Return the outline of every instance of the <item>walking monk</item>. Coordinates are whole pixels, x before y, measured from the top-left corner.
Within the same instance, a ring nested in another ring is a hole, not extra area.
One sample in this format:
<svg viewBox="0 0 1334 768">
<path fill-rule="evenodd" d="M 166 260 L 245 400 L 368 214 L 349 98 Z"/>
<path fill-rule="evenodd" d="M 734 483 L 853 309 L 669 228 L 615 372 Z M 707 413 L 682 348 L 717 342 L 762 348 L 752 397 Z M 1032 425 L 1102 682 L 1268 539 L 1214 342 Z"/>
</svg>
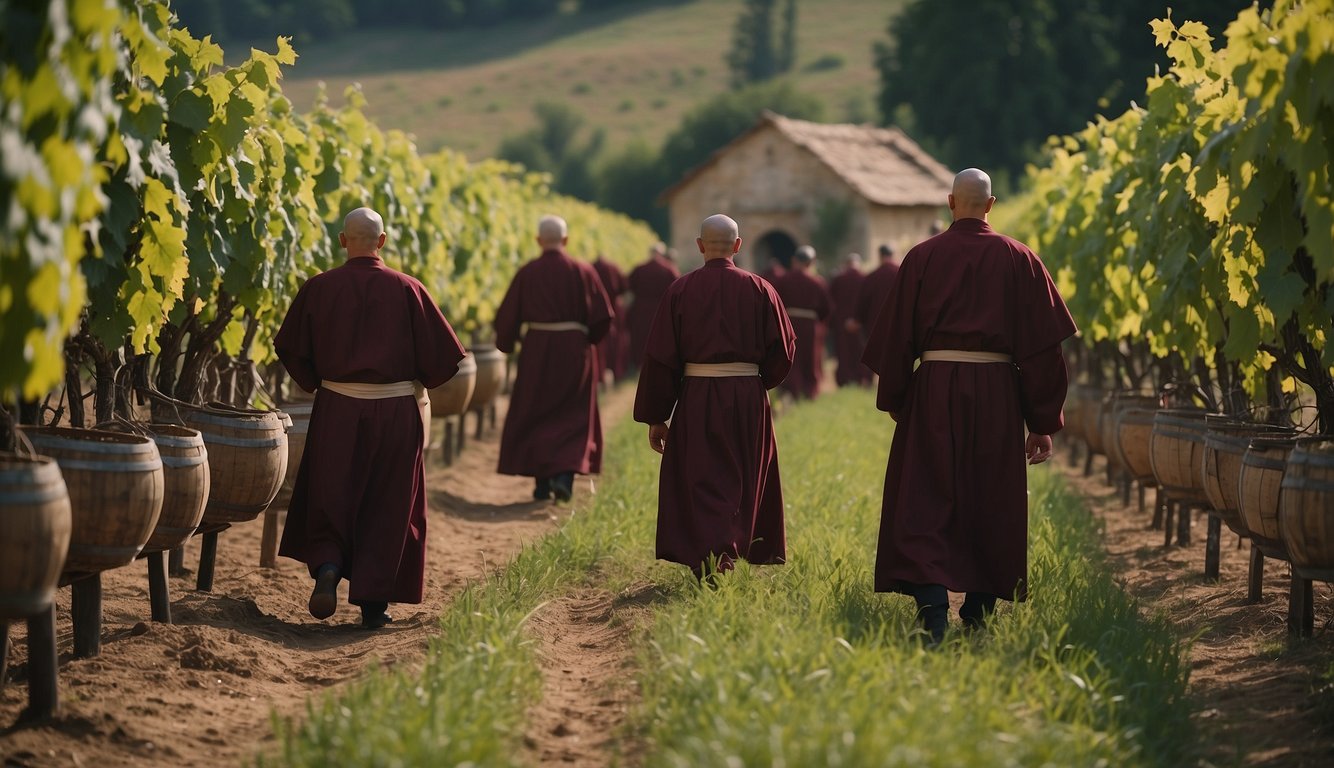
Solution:
<svg viewBox="0 0 1334 768">
<path fill-rule="evenodd" d="M 874 325 L 880 311 L 893 286 L 899 271 L 899 265 L 894 261 L 895 252 L 889 245 L 883 244 L 878 248 L 879 265 L 865 276 L 858 297 L 853 320 L 863 335 L 867 334 Z"/>
<path fill-rule="evenodd" d="M 614 315 L 611 325 L 606 336 L 599 342 L 598 346 L 601 368 L 599 372 L 600 378 L 607 372 L 611 373 L 613 382 L 618 381 L 624 377 L 628 363 L 629 345 L 624 305 L 622 297 L 629 289 L 627 278 L 619 267 L 600 253 L 592 264 L 611 303 Z"/>
<path fill-rule="evenodd" d="M 553 215 L 540 219 L 537 239 L 543 254 L 519 269 L 495 315 L 496 347 L 507 354 L 513 351 L 525 324 L 527 329 L 502 434 L 498 471 L 502 474 L 535 477 L 534 499 L 570 500 L 575 475 L 600 472 L 603 444 L 596 389 L 600 378 L 595 345 L 609 332 L 613 309 L 592 265 L 571 258 L 563 249 L 568 240 L 566 221 Z"/>
<path fill-rule="evenodd" d="M 680 274 L 676 265 L 668 259 L 666 246 L 661 241 L 650 248 L 648 260 L 631 271 L 628 279 L 630 291 L 633 295 L 633 302 L 628 311 L 627 321 L 630 332 L 630 360 L 635 367 L 641 366 L 648 335 L 660 301 L 670 285 Z"/>
<path fill-rule="evenodd" d="M 796 334 L 796 354 L 791 372 L 783 383 L 783 389 L 797 398 L 811 399 L 818 396 L 823 377 L 825 324 L 832 311 L 832 302 L 824 280 L 814 273 L 815 250 L 810 246 L 801 246 L 794 254 L 791 269 L 777 278 L 773 284 L 786 308 Z"/>
<path fill-rule="evenodd" d="M 834 335 L 834 349 L 837 360 L 836 381 L 839 386 L 855 385 L 868 385 L 872 379 L 871 371 L 860 361 L 865 349 L 865 336 L 862 326 L 856 319 L 857 303 L 866 276 L 860 270 L 861 255 L 852 253 L 847 256 L 844 269 L 830 281 L 829 286 L 833 308 L 831 315 L 830 326 Z"/>
<path fill-rule="evenodd" d="M 998 599 L 1026 599 L 1027 543 L 1026 464 L 1044 463 L 1052 454 L 1052 434 L 1060 429 L 1068 376 L 1059 345 L 1077 329 L 1043 264 L 1028 247 L 991 229 L 986 218 L 994 203 L 989 176 L 972 168 L 956 175 L 948 202 L 955 219 L 950 229 L 911 248 L 869 339 L 865 361 L 880 377 L 877 405 L 896 421 L 887 470 L 875 574 L 875 591 L 905 593 L 916 598 L 919 620 L 934 644 L 942 639 L 948 623 L 948 591 L 967 592 L 960 614 L 966 628 L 980 627 Z"/>
<path fill-rule="evenodd" d="M 387 267 L 378 255 L 387 240 L 381 215 L 368 208 L 358 208 L 347 215 L 338 241 L 348 254 L 345 264 L 309 279 L 294 298 L 275 340 L 276 351 L 293 380 L 306 391 L 316 391 L 305 448 L 288 511 L 279 554 L 306 563 L 316 583 L 308 605 L 311 615 L 322 620 L 335 614 L 339 578 L 350 580 L 349 601 L 362 609 L 362 625 L 376 629 L 388 622 L 387 603 L 421 603 L 427 532 L 423 458 L 425 389 L 442 385 L 455 374 L 466 351 L 421 282 Z"/>
<path fill-rule="evenodd" d="M 767 391 L 782 382 L 793 361 L 795 337 L 779 296 L 766 281 L 734 265 L 733 258 L 742 245 L 735 220 L 716 214 L 704 220 L 697 243 L 706 263 L 673 283 L 661 303 L 648 340 L 634 408 L 634 420 L 648 424 L 649 446 L 662 455 L 656 557 L 688 566 L 702 579 L 713 569 L 728 571 L 737 557 L 762 565 L 785 562 L 785 531 L 777 452 Z"/>
</svg>

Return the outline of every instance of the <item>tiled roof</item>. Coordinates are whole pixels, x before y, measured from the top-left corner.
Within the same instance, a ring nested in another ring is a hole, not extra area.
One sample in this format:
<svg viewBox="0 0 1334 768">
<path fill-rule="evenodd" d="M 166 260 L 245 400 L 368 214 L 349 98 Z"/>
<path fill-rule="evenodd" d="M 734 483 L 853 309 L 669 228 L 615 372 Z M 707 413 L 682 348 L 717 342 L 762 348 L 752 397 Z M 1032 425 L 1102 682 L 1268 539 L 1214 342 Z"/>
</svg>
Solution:
<svg viewBox="0 0 1334 768">
<path fill-rule="evenodd" d="M 792 119 L 766 111 L 755 126 L 716 152 L 704 163 L 688 172 L 683 178 L 663 193 L 663 199 L 668 198 L 713 164 L 733 147 L 770 124 L 795 144 L 808 150 L 868 201 L 881 205 L 941 205 L 950 191 L 954 174 L 928 154 L 902 131 L 892 127 L 884 128 L 867 125 L 823 124 Z"/>
</svg>

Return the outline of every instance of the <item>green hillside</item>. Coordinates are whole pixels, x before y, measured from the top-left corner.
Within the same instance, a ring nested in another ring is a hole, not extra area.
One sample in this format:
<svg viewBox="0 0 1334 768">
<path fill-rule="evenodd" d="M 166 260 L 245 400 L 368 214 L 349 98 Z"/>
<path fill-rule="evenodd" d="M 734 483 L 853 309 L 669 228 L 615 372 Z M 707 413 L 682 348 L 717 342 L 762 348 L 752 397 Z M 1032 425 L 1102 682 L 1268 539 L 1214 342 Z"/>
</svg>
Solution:
<svg viewBox="0 0 1334 768">
<path fill-rule="evenodd" d="M 448 33 L 428 30 L 375 31 L 326 43 L 293 42 L 301 58 L 289 72 L 283 89 L 301 109 L 311 106 L 322 81 L 336 105 L 347 85 L 360 83 L 369 101 L 367 112 L 384 128 L 400 128 L 415 135 L 422 151 L 450 146 L 475 159 L 493 155 L 502 138 L 533 127 L 532 104 L 538 101 L 563 101 L 583 112 L 588 125 L 606 129 L 608 147 L 615 149 L 638 137 L 655 148 L 692 105 L 727 89 L 728 71 L 725 60 L 741 0 L 645 1 L 635 9 L 558 17 L 527 23 Z M 885 37 L 888 20 L 905 0 L 804 0 L 798 5 L 797 86 L 824 99 L 826 120 L 875 121 L 878 80 L 873 64 L 872 43 Z"/>
</svg>

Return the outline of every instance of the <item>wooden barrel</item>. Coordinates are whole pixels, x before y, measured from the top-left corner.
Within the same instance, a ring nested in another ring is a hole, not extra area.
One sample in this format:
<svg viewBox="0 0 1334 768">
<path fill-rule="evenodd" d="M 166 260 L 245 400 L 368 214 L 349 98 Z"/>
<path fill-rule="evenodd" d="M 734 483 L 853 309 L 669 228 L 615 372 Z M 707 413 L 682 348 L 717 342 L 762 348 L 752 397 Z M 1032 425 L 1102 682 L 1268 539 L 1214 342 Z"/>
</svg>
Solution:
<svg viewBox="0 0 1334 768">
<path fill-rule="evenodd" d="M 437 418 L 461 415 L 467 410 L 475 385 L 478 367 L 472 354 L 468 354 L 460 363 L 458 371 L 451 379 L 441 386 L 428 390 L 430 399 L 432 416 Z"/>
<path fill-rule="evenodd" d="M 1146 460 L 1152 428 L 1151 421 L 1148 431 L 1141 436 L 1134 428 L 1134 422 L 1126 435 L 1129 444 L 1123 444 L 1122 438 L 1125 415 L 1132 410 L 1157 410 L 1157 396 L 1133 392 L 1116 392 L 1109 397 L 1110 403 L 1109 409 L 1103 425 L 1103 444 L 1109 460 L 1114 468 L 1120 470 L 1138 480 L 1142 479 L 1128 461 L 1127 446 L 1133 451 L 1142 447 L 1135 441 L 1142 437 L 1144 457 Z M 1150 465 L 1149 480 L 1153 479 Z"/>
<path fill-rule="evenodd" d="M 1063 438 L 1067 440 L 1085 440 L 1085 429 L 1083 419 L 1083 407 L 1080 397 L 1079 385 L 1072 383 L 1068 386 L 1065 404 L 1063 411 L 1064 425 L 1062 432 Z"/>
<path fill-rule="evenodd" d="M 154 423 L 146 425 L 162 459 L 164 471 L 164 497 L 161 515 L 142 553 L 160 552 L 172 549 L 189 539 L 201 522 L 210 491 L 210 475 L 207 449 L 200 431 L 179 425 Z"/>
<path fill-rule="evenodd" d="M 490 406 L 500 391 L 504 378 L 506 356 L 492 345 L 476 346 L 472 351 L 476 367 L 475 385 L 469 401 L 468 409 L 475 412 L 480 412 Z"/>
<path fill-rule="evenodd" d="M 251 520 L 264 511 L 275 498 L 285 476 L 288 458 L 288 443 L 283 416 L 277 411 L 225 410 L 217 407 L 203 408 L 181 408 L 181 414 L 189 426 L 199 430 L 207 449 L 211 489 L 200 526 L 208 527 Z"/>
<path fill-rule="evenodd" d="M 0 452 L 0 622 L 32 616 L 42 612 L 51 604 L 68 551 L 72 525 L 70 500 L 64 480 L 55 460 L 42 456 L 24 456 Z"/>
<path fill-rule="evenodd" d="M 1150 448 L 1151 463 L 1157 483 L 1175 501 L 1205 505 L 1208 501 L 1204 494 L 1201 471 L 1207 411 L 1191 409 L 1163 409 L 1155 413 Z"/>
<path fill-rule="evenodd" d="M 1202 463 L 1202 478 L 1205 494 L 1214 512 L 1231 530 L 1244 538 L 1249 537 L 1249 531 L 1240 515 L 1239 484 L 1243 457 L 1253 437 L 1292 434 L 1293 430 L 1276 426 L 1220 417 L 1208 417 L 1206 421 L 1206 432 Z"/>
<path fill-rule="evenodd" d="M 1157 481 L 1153 471 L 1151 456 L 1151 446 L 1154 418 L 1159 406 L 1155 404 L 1139 404 L 1129 403 L 1120 411 L 1118 421 L 1118 442 L 1124 465 L 1136 481 L 1149 486 L 1156 486 Z"/>
<path fill-rule="evenodd" d="M 1104 454 L 1104 448 L 1099 421 L 1104 394 L 1100 388 L 1084 386 L 1080 400 L 1082 404 L 1082 411 L 1081 418 L 1085 426 L 1085 441 L 1092 454 Z"/>
<path fill-rule="evenodd" d="M 285 506 L 290 500 L 303 455 L 314 401 L 286 403 L 281 408 L 290 418 L 292 423 L 287 431 L 288 445 L 288 458 L 283 480 L 279 493 L 274 502 L 274 506 Z"/>
<path fill-rule="evenodd" d="M 1294 567 L 1305 577 L 1334 582 L 1334 439 L 1327 437 L 1319 440 L 1298 442 L 1289 456 L 1281 487 L 1279 530 Z"/>
<path fill-rule="evenodd" d="M 93 573 L 125 565 L 133 561 L 145 545 L 160 516 L 164 495 L 163 464 L 154 441 L 142 436 L 99 430 L 22 426 L 21 430 L 30 440 L 38 452 L 51 457 L 59 464 L 69 494 L 72 524 L 69 550 L 63 571 L 68 574 Z"/>
<path fill-rule="evenodd" d="M 1279 514 L 1283 478 L 1289 457 L 1297 442 L 1295 437 L 1252 437 L 1242 460 L 1238 486 L 1240 518 L 1254 543 L 1266 556 L 1286 560 L 1290 559 L 1280 535 Z"/>
</svg>

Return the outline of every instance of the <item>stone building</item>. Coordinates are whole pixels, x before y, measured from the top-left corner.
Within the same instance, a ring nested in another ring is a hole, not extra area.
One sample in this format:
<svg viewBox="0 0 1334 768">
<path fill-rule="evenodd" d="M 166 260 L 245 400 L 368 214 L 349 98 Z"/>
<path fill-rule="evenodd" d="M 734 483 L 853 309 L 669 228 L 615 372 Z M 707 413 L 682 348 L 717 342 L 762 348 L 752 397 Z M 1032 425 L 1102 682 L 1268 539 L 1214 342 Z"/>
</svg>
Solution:
<svg viewBox="0 0 1334 768">
<path fill-rule="evenodd" d="M 813 244 L 819 253 L 822 274 L 831 274 L 847 252 L 857 252 L 872 261 L 880 243 L 890 243 L 900 255 L 932 232 L 933 224 L 949 222 L 946 200 L 954 175 L 900 130 L 862 125 L 827 125 L 792 119 L 766 111 L 755 125 L 689 172 L 660 196 L 670 209 L 671 244 L 685 254 L 695 254 L 699 221 L 714 213 L 726 213 L 739 221 L 743 245 L 738 264 L 749 269 L 762 270 L 771 254 L 786 263 L 798 245 Z M 682 269 L 693 267 L 688 255 Z"/>
</svg>

